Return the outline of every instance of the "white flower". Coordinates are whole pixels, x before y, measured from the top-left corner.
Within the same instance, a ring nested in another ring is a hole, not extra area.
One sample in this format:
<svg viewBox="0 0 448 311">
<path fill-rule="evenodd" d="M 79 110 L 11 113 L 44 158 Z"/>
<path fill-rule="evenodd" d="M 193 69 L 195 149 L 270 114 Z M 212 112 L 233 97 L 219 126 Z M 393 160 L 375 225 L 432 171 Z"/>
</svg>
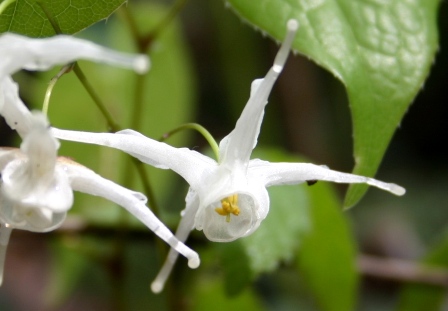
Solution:
<svg viewBox="0 0 448 311">
<path fill-rule="evenodd" d="M 398 185 L 382 182 L 371 178 L 333 171 L 324 166 L 305 163 L 272 163 L 256 159 L 250 160 L 251 153 L 257 142 L 265 107 L 270 92 L 286 61 L 298 24 L 294 19 L 287 23 L 288 32 L 271 68 L 264 79 L 255 80 L 252 84 L 250 97 L 233 131 L 221 141 L 219 148 L 220 155 L 219 162 L 189 149 L 175 148 L 148 138 L 132 130 L 126 130 L 114 134 L 77 132 L 52 129 L 57 138 L 113 147 L 124 151 L 151 165 L 161 168 L 168 168 L 178 173 L 189 183 L 190 188 L 186 198 L 186 207 L 182 214 L 182 218 L 175 236 L 184 242 L 192 229 L 203 230 L 208 239 L 219 242 L 229 242 L 253 233 L 268 214 L 269 206 L 269 197 L 266 188 L 275 185 L 296 184 L 309 181 L 320 180 L 342 183 L 365 183 L 391 192 L 397 195 L 403 195 L 405 190 Z M 152 285 L 153 292 L 161 291 L 177 257 L 175 250 L 171 250 L 161 271 Z"/>
<path fill-rule="evenodd" d="M 177 240 L 169 230 L 150 210 L 146 205 L 147 199 L 143 194 L 129 190 L 113 182 L 103 178 L 89 169 L 69 159 L 57 156 L 58 142 L 51 133 L 46 117 L 39 113 L 33 113 L 30 118 L 31 127 L 29 133 L 23 139 L 20 149 L 10 148 L 0 148 L 0 168 L 1 174 L 0 196 L 0 269 L 3 267 L 6 249 L 11 229 L 19 229 L 40 232 L 50 231 L 60 226 L 73 202 L 73 190 L 105 198 L 125 208 L 151 230 L 179 252 L 189 259 L 189 266 L 195 269 L 199 264 L 199 257 L 196 253 Z M 0 270 L 0 282 L 2 274 Z"/>
<path fill-rule="evenodd" d="M 199 266 L 199 256 L 173 236 L 169 230 L 146 206 L 147 199 L 143 194 L 129 190 L 104 178 L 71 160 L 57 156 L 59 143 L 50 132 L 50 127 L 46 117 L 40 113 L 30 113 L 18 96 L 18 88 L 10 75 L 22 68 L 33 70 L 43 70 L 57 64 L 63 64 L 81 58 L 133 68 L 140 73 L 146 71 L 150 64 L 146 56 L 130 56 L 103 48 L 87 41 L 65 36 L 60 36 L 44 39 L 33 39 L 11 34 L 0 35 L 0 112 L 12 129 L 16 129 L 23 140 L 20 149 L 0 147 L 0 285 L 3 277 L 3 268 L 7 246 L 12 228 L 40 232 L 53 230 L 61 225 L 73 203 L 73 190 L 105 198 L 125 208 L 172 247 L 189 259 L 189 266 L 193 268 Z"/>
</svg>

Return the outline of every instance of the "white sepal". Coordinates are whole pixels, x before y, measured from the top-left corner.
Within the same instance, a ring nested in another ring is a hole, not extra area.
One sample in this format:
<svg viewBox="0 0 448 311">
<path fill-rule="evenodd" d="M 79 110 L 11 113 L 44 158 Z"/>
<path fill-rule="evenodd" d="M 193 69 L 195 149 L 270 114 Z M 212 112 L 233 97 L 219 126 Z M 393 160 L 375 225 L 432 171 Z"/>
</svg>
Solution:
<svg viewBox="0 0 448 311">
<path fill-rule="evenodd" d="M 143 194 L 127 189 L 111 181 L 104 178 L 90 170 L 74 162 L 67 159 L 61 158 L 60 165 L 63 165 L 70 179 L 73 190 L 93 195 L 102 197 L 123 207 L 178 252 L 188 259 L 188 264 L 190 268 L 197 268 L 200 262 L 198 254 L 186 246 L 174 236 L 171 232 L 152 212 L 145 204 L 147 200 Z"/>
<path fill-rule="evenodd" d="M 123 151 L 131 155 L 148 164 L 161 168 L 168 168 L 174 171 L 180 175 L 195 189 L 202 187 L 204 178 L 209 175 L 212 170 L 217 167 L 216 161 L 195 151 L 184 148 L 175 148 L 165 143 L 160 142 L 144 136 L 132 130 L 125 130 L 114 134 L 108 133 L 94 133 L 78 131 L 61 130 L 53 127 L 51 130 L 54 136 L 60 139 L 100 145 L 115 148 Z"/>
<path fill-rule="evenodd" d="M 63 35 L 59 35 L 48 38 L 31 38 L 11 33 L 5 33 L 0 36 L 0 58 L 2 61 L 0 64 L 0 79 L 21 69 L 36 70 L 46 70 L 56 65 L 63 65 L 79 59 L 82 59 L 105 63 L 133 69 L 137 72 L 142 73 L 146 72 L 149 68 L 149 59 L 144 55 L 135 55 L 117 52 L 103 47 L 88 41 L 70 36 Z"/>
<path fill-rule="evenodd" d="M 2 223 L 0 223 L 0 286 L 2 285 L 4 272 L 4 268 L 6 256 L 7 247 L 9 242 L 10 236 L 13 228 L 6 224 Z"/>
</svg>

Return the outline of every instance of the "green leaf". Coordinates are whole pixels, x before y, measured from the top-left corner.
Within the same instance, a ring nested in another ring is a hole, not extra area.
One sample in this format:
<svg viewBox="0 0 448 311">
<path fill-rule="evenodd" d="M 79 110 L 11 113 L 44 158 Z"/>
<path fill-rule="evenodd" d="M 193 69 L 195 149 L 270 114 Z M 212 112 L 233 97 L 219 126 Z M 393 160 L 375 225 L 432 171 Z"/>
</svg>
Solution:
<svg viewBox="0 0 448 311">
<path fill-rule="evenodd" d="M 241 16 L 255 26 L 278 40 L 284 37 L 287 19 L 295 18 L 299 21 L 300 27 L 293 45 L 295 49 L 304 54 L 331 72 L 345 85 L 348 95 L 353 122 L 355 167 L 353 173 L 369 176 L 373 176 L 377 170 L 388 145 L 395 130 L 411 102 L 421 87 L 429 71 L 437 46 L 436 11 L 440 0 L 391 0 L 387 1 L 343 0 L 265 0 L 261 2 L 249 0 L 227 0 L 226 2 Z M 365 193 L 367 185 L 351 185 L 345 199 L 345 207 L 353 206 Z"/>
<path fill-rule="evenodd" d="M 260 300 L 252 289 L 248 288 L 239 295 L 231 298 L 225 296 L 222 284 L 221 279 L 211 274 L 204 276 L 196 281 L 194 285 L 194 293 L 192 293 L 191 306 L 191 311 L 209 311 L 207 310 L 222 311 L 237 310 L 258 311 L 265 310 Z"/>
<path fill-rule="evenodd" d="M 397 310 L 402 311 L 417 311 L 421 310 L 430 311 L 436 311 L 441 310 L 445 302 L 446 304 L 446 289 L 445 287 L 420 284 L 409 284 L 405 286 L 400 294 L 399 302 Z M 423 263 L 429 267 L 440 268 L 448 268 L 448 239 L 446 238 L 435 247 L 423 261 Z"/>
<path fill-rule="evenodd" d="M 251 235 L 240 240 L 247 254 L 251 268 L 255 276 L 261 273 L 275 270 L 278 266 L 280 261 L 287 261 L 292 259 L 300 243 L 302 235 L 310 229 L 309 208 L 309 204 L 305 186 L 302 185 L 298 186 L 284 186 L 272 187 L 268 189 L 270 200 L 270 210 L 268 215 L 257 230 Z M 275 162 L 298 162 L 298 158 L 277 150 L 270 150 L 259 147 L 253 153 L 254 157 L 258 157 Z"/>
<path fill-rule="evenodd" d="M 327 183 L 320 182 L 308 188 L 312 207 L 310 208 L 311 230 L 304 235 L 297 257 L 297 265 L 305 284 L 309 289 L 316 302 L 322 311 L 349 311 L 354 309 L 356 300 L 358 277 L 355 260 L 356 256 L 355 244 L 346 219 L 340 209 L 340 203 L 335 193 Z"/>
<path fill-rule="evenodd" d="M 241 241 L 236 241 L 232 243 L 214 244 L 215 248 L 217 248 L 220 255 L 221 263 L 224 275 L 224 283 L 225 291 L 228 296 L 234 296 L 242 292 L 247 285 L 252 281 L 253 275 L 249 265 L 249 260 Z"/>
<path fill-rule="evenodd" d="M 7 32 L 13 32 L 18 33 L 32 37 L 46 37 L 55 35 L 55 31 L 49 21 L 41 6 L 37 3 L 40 2 L 51 15 L 64 34 L 74 34 L 84 29 L 101 20 L 108 18 L 125 0 L 110 0 L 106 1 L 90 0 L 64 0 L 60 1 L 48 0 L 17 0 L 7 7 L 0 17 L 0 33 Z"/>
<path fill-rule="evenodd" d="M 1 2 L 0 3 L 0 15 L 3 14 L 4 10 L 10 5 L 16 1 L 17 0 L 5 0 Z"/>
</svg>

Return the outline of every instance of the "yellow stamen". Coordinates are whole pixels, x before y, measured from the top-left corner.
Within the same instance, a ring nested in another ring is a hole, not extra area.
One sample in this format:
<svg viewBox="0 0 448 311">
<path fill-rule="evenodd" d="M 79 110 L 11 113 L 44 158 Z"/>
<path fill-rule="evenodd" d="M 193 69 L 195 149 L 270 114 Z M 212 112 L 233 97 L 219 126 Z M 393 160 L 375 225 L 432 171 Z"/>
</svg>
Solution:
<svg viewBox="0 0 448 311">
<path fill-rule="evenodd" d="M 238 194 L 234 194 L 221 200 L 221 207 L 215 208 L 215 210 L 218 214 L 222 216 L 226 216 L 226 222 L 230 222 L 230 214 L 237 216 L 239 215 L 240 211 L 239 207 L 237 206 L 238 200 Z"/>
</svg>

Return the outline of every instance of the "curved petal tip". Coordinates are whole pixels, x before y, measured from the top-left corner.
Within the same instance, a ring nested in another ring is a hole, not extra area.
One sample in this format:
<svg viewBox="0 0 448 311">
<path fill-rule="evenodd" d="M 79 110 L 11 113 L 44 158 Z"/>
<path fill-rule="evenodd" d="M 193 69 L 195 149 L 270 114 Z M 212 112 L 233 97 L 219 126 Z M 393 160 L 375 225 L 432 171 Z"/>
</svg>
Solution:
<svg viewBox="0 0 448 311">
<path fill-rule="evenodd" d="M 295 19 L 290 19 L 289 21 L 288 19 L 287 25 L 287 29 L 290 31 L 297 31 L 297 30 L 299 26 L 299 24 L 297 20 Z"/>
<path fill-rule="evenodd" d="M 152 281 L 151 287 L 151 291 L 156 294 L 160 293 L 163 289 L 164 285 L 163 283 L 158 281 L 154 281 L 153 283 Z"/>
<path fill-rule="evenodd" d="M 198 255 L 196 253 L 195 256 L 188 259 L 188 265 L 191 269 L 195 269 L 199 267 L 200 263 L 200 259 Z"/>
<path fill-rule="evenodd" d="M 405 194 L 406 192 L 405 188 L 404 188 L 400 186 L 395 184 L 391 184 L 391 186 L 390 191 L 394 194 L 398 196 L 401 196 Z"/>
<path fill-rule="evenodd" d="M 144 74 L 144 73 L 148 72 L 148 71 L 150 67 L 150 62 L 149 58 L 145 55 L 141 55 L 137 57 L 136 57 L 133 64 L 133 67 L 136 72 L 140 74 Z"/>
</svg>

